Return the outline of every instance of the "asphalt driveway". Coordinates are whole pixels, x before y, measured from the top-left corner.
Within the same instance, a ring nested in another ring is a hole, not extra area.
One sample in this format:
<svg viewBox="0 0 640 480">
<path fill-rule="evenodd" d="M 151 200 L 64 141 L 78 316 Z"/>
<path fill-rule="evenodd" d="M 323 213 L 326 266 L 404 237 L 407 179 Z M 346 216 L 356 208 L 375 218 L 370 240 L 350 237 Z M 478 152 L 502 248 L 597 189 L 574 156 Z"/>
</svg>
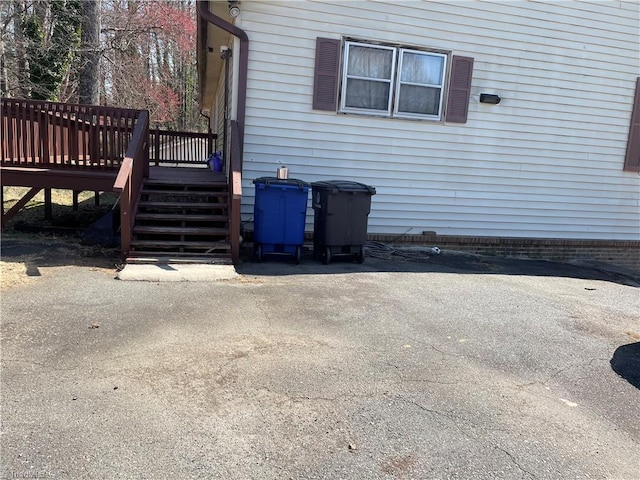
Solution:
<svg viewBox="0 0 640 480">
<path fill-rule="evenodd" d="M 242 266 L 239 279 L 214 283 L 162 283 L 117 281 L 113 270 L 82 265 L 60 266 L 35 265 L 39 278 L 2 292 L 2 478 L 119 479 L 276 479 L 477 478 L 481 479 L 640 478 L 640 290 L 632 280 L 588 269 L 536 262 L 444 256 L 422 261 L 368 259 L 364 264 L 338 263 L 327 266 L 306 259 L 300 266 L 273 262 Z"/>
</svg>

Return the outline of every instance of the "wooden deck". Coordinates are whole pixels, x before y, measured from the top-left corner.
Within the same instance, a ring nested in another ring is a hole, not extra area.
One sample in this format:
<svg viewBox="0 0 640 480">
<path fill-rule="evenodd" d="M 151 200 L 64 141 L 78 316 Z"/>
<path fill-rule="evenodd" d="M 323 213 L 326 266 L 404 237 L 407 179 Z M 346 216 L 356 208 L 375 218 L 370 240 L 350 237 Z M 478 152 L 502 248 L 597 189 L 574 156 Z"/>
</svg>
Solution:
<svg viewBox="0 0 640 480">
<path fill-rule="evenodd" d="M 223 237 L 211 247 L 229 251 L 233 261 L 239 260 L 242 138 L 237 122 L 231 122 L 231 153 L 228 165 L 229 178 L 223 173 L 214 173 L 204 161 L 212 153 L 215 137 L 214 133 L 180 132 L 149 131 L 149 111 L 2 98 L 0 104 L 0 185 L 32 187 L 7 213 L 2 207 L 2 227 L 41 189 L 45 189 L 45 211 L 51 212 L 51 188 L 74 190 L 111 191 L 120 193 L 120 220 L 121 252 L 126 259 L 132 249 L 132 241 L 150 241 L 139 237 L 152 233 L 173 234 L 179 228 L 185 230 L 186 226 L 176 226 L 175 215 L 189 215 L 189 233 L 210 237 Z M 167 193 L 173 189 L 173 196 L 198 196 L 205 193 L 215 199 L 211 202 L 194 202 L 185 210 L 207 207 L 221 212 L 209 212 L 205 219 L 202 213 L 187 211 L 168 211 L 160 218 L 167 224 L 158 224 L 158 212 L 139 212 L 138 208 L 144 201 L 142 193 Z M 180 231 L 180 247 L 194 239 Z"/>
<path fill-rule="evenodd" d="M 0 166 L 2 177 L 2 184 L 9 186 L 26 186 L 42 188 L 51 188 L 98 191 L 112 191 L 117 172 L 90 171 L 77 169 L 21 167 L 12 167 Z M 178 185 L 227 185 L 227 177 L 222 173 L 214 173 L 206 164 L 201 166 L 189 166 L 171 167 L 149 166 L 149 176 L 147 183 L 162 183 Z"/>
<path fill-rule="evenodd" d="M 97 191 L 112 191 L 114 182 L 118 172 L 116 171 L 108 172 L 76 169 L 20 167 L 0 166 L 1 182 L 2 186 L 13 186 L 36 187 L 40 189 L 45 188 L 67 189 L 80 191 L 84 190 Z"/>
</svg>

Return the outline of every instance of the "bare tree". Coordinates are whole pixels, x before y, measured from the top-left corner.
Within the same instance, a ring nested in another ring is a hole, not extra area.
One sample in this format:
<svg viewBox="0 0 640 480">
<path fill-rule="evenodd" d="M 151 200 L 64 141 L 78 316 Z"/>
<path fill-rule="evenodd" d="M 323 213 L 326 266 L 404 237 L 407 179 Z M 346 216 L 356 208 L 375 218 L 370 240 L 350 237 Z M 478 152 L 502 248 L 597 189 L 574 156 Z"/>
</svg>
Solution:
<svg viewBox="0 0 640 480">
<path fill-rule="evenodd" d="M 82 25 L 80 55 L 80 65 L 78 74 L 79 78 L 78 93 L 78 102 L 84 104 L 98 104 L 100 99 L 100 73 L 99 69 L 100 51 L 101 7 L 101 0 L 85 0 L 82 5 Z"/>
<path fill-rule="evenodd" d="M 22 16 L 26 13 L 27 5 L 26 0 L 13 0 L 9 2 L 0 2 L 0 22 L 2 30 L 0 34 L 0 61 L 2 65 L 0 84 L 1 94 L 7 96 L 28 96 L 29 92 L 28 85 L 28 66 L 25 51 L 25 44 L 21 24 Z"/>
<path fill-rule="evenodd" d="M 24 51 L 16 50 L 19 73 L 22 68 L 20 62 L 26 60 L 26 69 L 28 73 L 28 79 L 21 75 L 18 80 L 23 82 L 23 92 L 28 89 L 32 98 L 48 100 L 56 100 L 73 59 L 74 52 L 80 41 L 81 0 L 33 0 L 23 11 L 16 32 L 21 32 Z"/>
<path fill-rule="evenodd" d="M 206 124 L 199 112 L 196 77 L 197 73 L 195 52 L 196 20 L 195 0 L 0 0 L 0 88 L 6 96 L 41 98 L 92 104 L 102 104 L 150 110 L 152 122 L 164 128 L 185 130 L 204 129 Z"/>
<path fill-rule="evenodd" d="M 195 4 L 193 0 L 170 1 L 166 0 L 103 0 L 109 4 L 103 10 L 103 39 L 105 43 L 104 86 L 107 102 L 116 104 L 133 105 L 150 110 L 152 122 L 167 128 L 184 130 L 198 128 L 202 121 L 197 104 L 195 48 L 196 19 Z"/>
</svg>

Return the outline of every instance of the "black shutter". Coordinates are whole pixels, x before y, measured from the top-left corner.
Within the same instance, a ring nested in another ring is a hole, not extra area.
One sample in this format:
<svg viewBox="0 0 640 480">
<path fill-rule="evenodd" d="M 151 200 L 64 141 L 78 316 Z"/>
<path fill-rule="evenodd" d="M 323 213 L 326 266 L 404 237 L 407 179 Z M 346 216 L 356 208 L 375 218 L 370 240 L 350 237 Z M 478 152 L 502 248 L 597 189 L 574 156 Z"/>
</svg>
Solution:
<svg viewBox="0 0 640 480">
<path fill-rule="evenodd" d="M 474 59 L 470 57 L 452 56 L 452 65 L 445 118 L 445 122 L 458 123 L 466 123 L 469 103 L 473 65 Z"/>
<path fill-rule="evenodd" d="M 633 106 L 630 125 L 624 167 L 624 171 L 631 171 L 640 172 L 640 77 L 638 77 L 636 83 L 635 93 Z"/>
<path fill-rule="evenodd" d="M 317 38 L 316 43 L 316 53 L 314 79 L 313 100 L 313 109 L 319 110 L 336 111 L 337 107 L 338 76 L 339 74 L 341 42 L 337 39 Z"/>
</svg>

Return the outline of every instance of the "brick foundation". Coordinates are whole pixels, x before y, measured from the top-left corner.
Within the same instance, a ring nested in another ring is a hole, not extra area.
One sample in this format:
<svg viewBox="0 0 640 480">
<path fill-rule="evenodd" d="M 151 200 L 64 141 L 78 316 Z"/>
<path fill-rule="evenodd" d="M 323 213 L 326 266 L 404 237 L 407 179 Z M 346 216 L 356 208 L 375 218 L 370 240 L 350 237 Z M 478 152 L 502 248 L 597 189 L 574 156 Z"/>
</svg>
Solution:
<svg viewBox="0 0 640 480">
<path fill-rule="evenodd" d="M 602 240 L 581 240 L 559 239 L 476 237 L 437 235 L 388 235 L 368 234 L 368 240 L 398 245 L 403 244 L 421 244 L 427 246 L 437 246 L 444 250 L 462 251 L 486 255 L 540 259 L 562 262 L 585 260 L 603 262 L 640 272 L 640 241 Z"/>
</svg>

